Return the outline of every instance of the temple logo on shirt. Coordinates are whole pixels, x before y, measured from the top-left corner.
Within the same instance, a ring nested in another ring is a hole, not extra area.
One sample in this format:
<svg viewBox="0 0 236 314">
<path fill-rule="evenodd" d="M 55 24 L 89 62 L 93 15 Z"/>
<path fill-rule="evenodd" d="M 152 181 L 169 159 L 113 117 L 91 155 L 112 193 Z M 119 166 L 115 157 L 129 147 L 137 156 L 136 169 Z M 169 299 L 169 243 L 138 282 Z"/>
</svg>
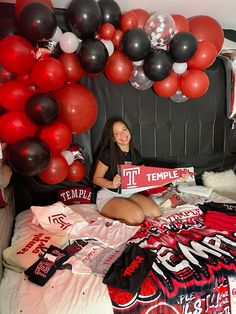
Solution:
<svg viewBox="0 0 236 314">
<path fill-rule="evenodd" d="M 91 203 L 91 196 L 92 194 L 91 187 L 77 187 L 75 188 L 59 189 L 57 192 L 57 200 L 62 202 L 62 203 L 66 205 L 79 204 L 87 204 Z"/>
<path fill-rule="evenodd" d="M 144 259 L 144 258 L 140 256 L 136 256 L 135 260 L 133 260 L 129 266 L 125 268 L 123 275 L 123 277 L 128 276 L 132 276 L 132 275 L 140 266 L 140 265 Z"/>
</svg>

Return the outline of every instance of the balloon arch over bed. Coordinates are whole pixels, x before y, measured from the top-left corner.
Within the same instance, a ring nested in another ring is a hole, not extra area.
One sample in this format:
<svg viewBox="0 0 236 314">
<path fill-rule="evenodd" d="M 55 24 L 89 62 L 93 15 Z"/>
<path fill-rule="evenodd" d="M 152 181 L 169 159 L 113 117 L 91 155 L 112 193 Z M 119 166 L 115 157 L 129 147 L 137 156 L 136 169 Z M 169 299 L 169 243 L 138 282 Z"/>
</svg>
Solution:
<svg viewBox="0 0 236 314">
<path fill-rule="evenodd" d="M 66 179 L 73 182 L 79 182 L 85 176 L 85 167 L 80 159 L 75 158 L 77 148 L 71 147 L 72 133 L 80 134 L 90 129 L 96 121 L 97 113 L 97 103 L 93 94 L 79 82 L 83 75 L 98 76 L 103 70 L 108 80 L 118 84 L 130 82 L 135 89 L 142 90 L 152 88 L 157 95 L 170 98 L 175 102 L 183 102 L 190 98 L 199 98 L 207 92 L 210 80 L 204 70 L 214 62 L 223 45 L 224 35 L 220 25 L 213 17 L 198 15 L 188 19 L 178 14 L 168 15 L 158 11 L 151 13 L 139 8 L 124 13 L 114 0 L 72 0 L 65 11 L 65 15 L 70 31 L 63 31 L 58 27 L 54 8 L 50 0 L 16 0 L 15 9 L 17 23 L 10 19 L 1 20 L 0 41 L 0 140 L 10 143 L 8 158 L 10 166 L 17 172 L 26 176 L 38 176 L 46 184 L 57 184 Z"/>
</svg>

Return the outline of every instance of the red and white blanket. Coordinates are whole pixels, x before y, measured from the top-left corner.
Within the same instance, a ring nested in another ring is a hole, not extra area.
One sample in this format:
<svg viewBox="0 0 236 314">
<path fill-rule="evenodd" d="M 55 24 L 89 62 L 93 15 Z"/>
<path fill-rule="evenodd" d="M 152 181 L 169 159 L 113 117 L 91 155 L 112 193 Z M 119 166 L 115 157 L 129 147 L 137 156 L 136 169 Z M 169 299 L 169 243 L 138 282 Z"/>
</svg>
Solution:
<svg viewBox="0 0 236 314">
<path fill-rule="evenodd" d="M 196 314 L 200 313 L 205 314 L 236 313 L 236 233 L 215 230 L 207 228 L 204 224 L 203 216 L 199 216 L 173 222 L 169 222 L 159 219 L 146 220 L 138 232 L 132 237 L 131 242 L 139 243 L 141 247 L 152 249 L 157 255 L 151 271 L 144 281 L 138 293 L 134 295 L 128 292 L 114 288 L 108 287 L 110 296 L 113 304 L 114 313 L 161 314 Z"/>
</svg>

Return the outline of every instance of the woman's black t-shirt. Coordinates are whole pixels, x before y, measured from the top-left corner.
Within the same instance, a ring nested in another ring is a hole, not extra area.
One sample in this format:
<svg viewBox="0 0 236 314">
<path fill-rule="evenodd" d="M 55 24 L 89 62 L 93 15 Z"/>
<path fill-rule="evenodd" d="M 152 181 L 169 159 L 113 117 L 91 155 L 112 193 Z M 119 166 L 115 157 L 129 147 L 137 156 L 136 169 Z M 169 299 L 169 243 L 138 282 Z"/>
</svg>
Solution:
<svg viewBox="0 0 236 314">
<path fill-rule="evenodd" d="M 110 165 L 110 161 L 111 155 L 109 150 L 105 150 L 101 155 L 99 159 L 104 165 L 108 166 L 108 169 L 104 177 L 106 179 L 110 181 L 112 181 L 114 176 L 118 173 L 117 172 L 115 173 L 112 172 L 109 166 Z M 131 153 L 129 153 L 131 152 L 125 153 L 121 151 L 121 156 L 124 157 L 120 160 L 119 164 L 132 164 L 132 163 Z M 143 165 L 144 163 L 143 157 L 140 154 L 135 148 L 134 150 L 135 157 L 136 161 L 135 164 L 138 165 Z M 111 189 L 109 190 L 116 191 L 117 191 L 117 189 Z"/>
</svg>

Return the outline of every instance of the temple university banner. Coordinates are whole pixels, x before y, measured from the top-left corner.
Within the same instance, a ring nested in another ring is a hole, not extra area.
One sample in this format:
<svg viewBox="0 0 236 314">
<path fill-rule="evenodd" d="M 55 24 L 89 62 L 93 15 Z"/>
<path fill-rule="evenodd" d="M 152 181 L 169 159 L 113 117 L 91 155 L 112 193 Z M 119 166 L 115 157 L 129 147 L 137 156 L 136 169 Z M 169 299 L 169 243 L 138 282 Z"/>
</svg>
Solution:
<svg viewBox="0 0 236 314">
<path fill-rule="evenodd" d="M 173 168 L 163 168 L 143 166 L 137 166 L 126 164 L 122 165 L 118 165 L 118 172 L 121 177 L 121 182 L 120 193 L 124 194 L 127 193 L 143 191 L 149 189 L 165 185 L 171 182 L 175 181 L 180 178 L 183 178 L 187 176 L 192 175 L 187 169 Z"/>
</svg>

